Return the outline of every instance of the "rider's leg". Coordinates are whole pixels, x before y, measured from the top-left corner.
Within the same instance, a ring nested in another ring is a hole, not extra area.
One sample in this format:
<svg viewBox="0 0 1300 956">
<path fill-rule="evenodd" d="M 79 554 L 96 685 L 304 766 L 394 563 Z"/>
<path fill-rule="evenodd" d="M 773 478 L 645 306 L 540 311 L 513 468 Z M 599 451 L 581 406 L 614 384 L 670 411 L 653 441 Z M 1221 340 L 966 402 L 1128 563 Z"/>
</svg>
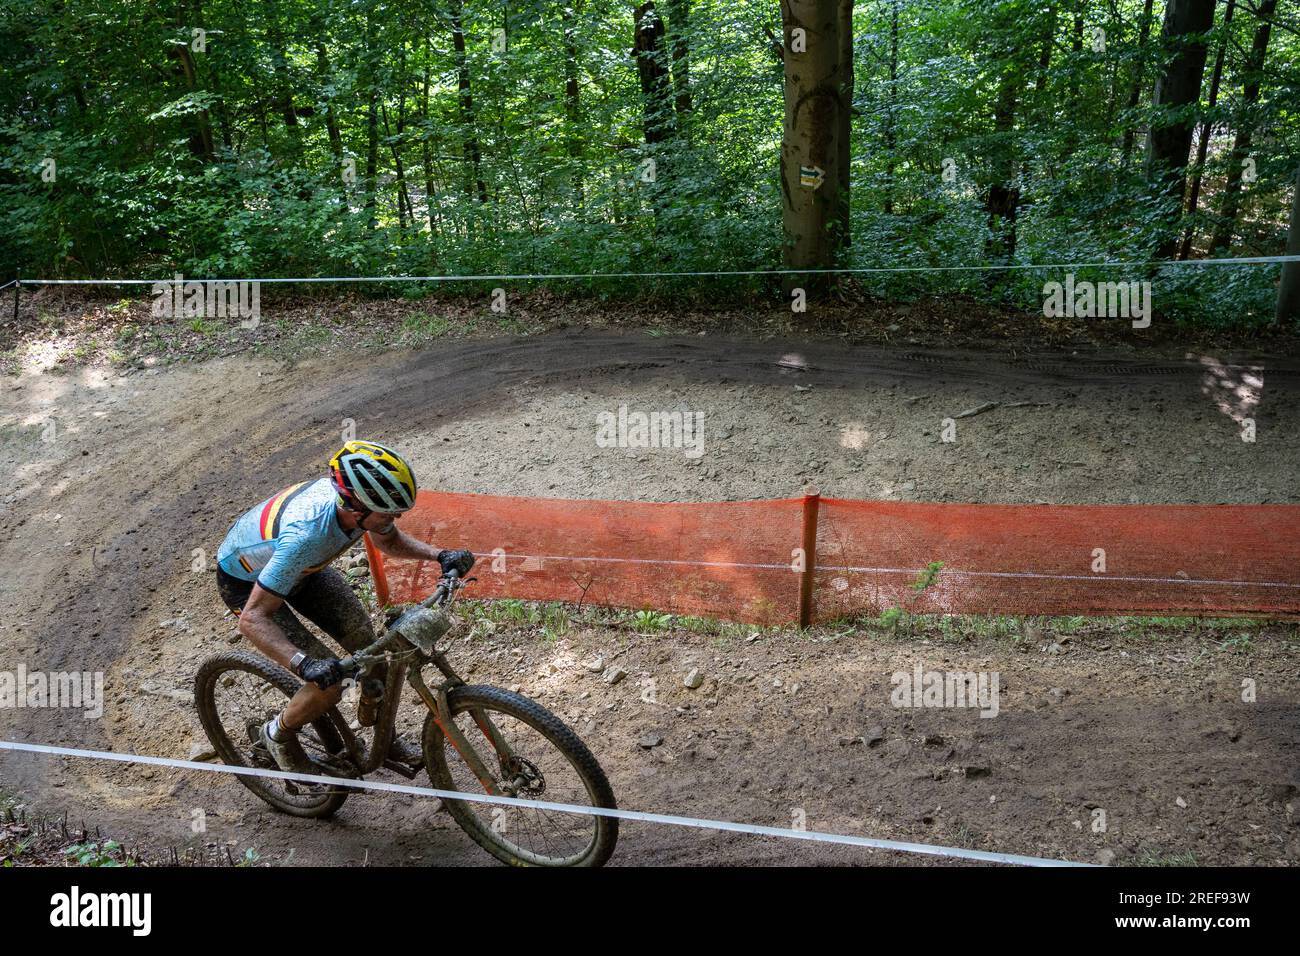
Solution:
<svg viewBox="0 0 1300 956">
<path fill-rule="evenodd" d="M 344 689 L 341 684 L 323 690 L 314 683 L 306 681 L 289 701 L 279 719 L 280 726 L 285 730 L 296 731 L 323 714 L 340 701 Z M 286 606 L 282 605 L 272 617 L 292 643 L 310 657 L 319 658 L 333 657 L 334 653 L 310 632 L 297 616 Z"/>
<path fill-rule="evenodd" d="M 322 691 L 316 684 L 307 682 L 292 698 L 278 719 L 281 730 L 295 732 L 337 704 L 344 688 L 337 686 Z M 292 643 L 310 657 L 323 658 L 334 656 L 332 651 L 312 634 L 287 605 L 281 605 L 272 618 Z M 239 614 L 252 590 L 252 584 L 218 571 L 218 588 L 223 601 L 232 610 Z"/>
<path fill-rule="evenodd" d="M 333 568 L 327 568 L 308 577 L 289 599 L 295 611 L 316 625 L 351 653 L 372 644 L 376 637 L 368 613 L 343 574 Z M 414 767 L 424 762 L 421 746 L 398 737 L 390 743 L 389 755 Z M 387 675 L 387 665 L 380 664 L 372 670 L 370 679 L 375 684 L 364 689 L 367 694 L 377 697 L 382 691 Z"/>
<path fill-rule="evenodd" d="M 349 652 L 359 651 L 374 641 L 376 637 L 367 611 L 348 583 L 346 577 L 334 568 L 330 567 L 308 576 L 287 600 L 290 606 L 309 621 L 317 626 Z"/>
<path fill-rule="evenodd" d="M 279 715 L 263 727 L 263 740 L 280 769 L 303 773 L 320 773 L 320 768 L 315 766 L 299 741 L 297 732 L 337 704 L 342 697 L 343 688 L 340 684 L 324 690 L 311 682 L 304 682 Z M 272 617 L 292 643 L 309 656 L 323 658 L 333 656 L 332 652 L 309 631 L 305 625 L 283 604 Z"/>
<path fill-rule="evenodd" d="M 334 568 L 327 568 L 308 577 L 288 600 L 293 609 L 318 627 L 349 652 L 356 652 L 373 643 L 376 638 L 368 613 L 344 576 Z M 377 697 L 382 692 L 387 673 L 387 666 L 381 663 L 372 670 L 365 690 L 368 696 Z"/>
</svg>

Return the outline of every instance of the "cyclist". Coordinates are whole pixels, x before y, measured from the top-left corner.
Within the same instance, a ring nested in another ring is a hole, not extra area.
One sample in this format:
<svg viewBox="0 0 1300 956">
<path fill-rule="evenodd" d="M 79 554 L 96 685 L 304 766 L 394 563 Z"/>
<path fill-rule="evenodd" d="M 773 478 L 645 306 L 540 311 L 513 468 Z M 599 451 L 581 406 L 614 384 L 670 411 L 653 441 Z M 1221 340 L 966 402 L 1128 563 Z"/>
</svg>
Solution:
<svg viewBox="0 0 1300 956">
<path fill-rule="evenodd" d="M 415 505 L 417 485 L 411 466 L 393 450 L 370 441 L 349 441 L 330 459 L 328 476 L 291 486 L 246 512 L 232 525 L 218 552 L 218 589 L 223 602 L 239 616 L 239 632 L 261 652 L 305 681 L 281 713 L 262 727 L 261 736 L 269 753 L 283 770 L 296 773 L 319 774 L 297 737 L 297 732 L 341 700 L 343 675 L 340 660 L 308 630 L 298 615 L 315 624 L 350 653 L 375 641 L 375 634 L 363 605 L 331 562 L 369 531 L 378 550 L 397 558 L 437 561 L 444 574 L 455 568 L 463 577 L 474 564 L 474 554 L 465 550 L 441 550 L 414 539 L 396 527 L 396 518 Z M 398 738 L 389 752 L 394 758 L 417 768 L 423 760 L 418 747 Z"/>
</svg>

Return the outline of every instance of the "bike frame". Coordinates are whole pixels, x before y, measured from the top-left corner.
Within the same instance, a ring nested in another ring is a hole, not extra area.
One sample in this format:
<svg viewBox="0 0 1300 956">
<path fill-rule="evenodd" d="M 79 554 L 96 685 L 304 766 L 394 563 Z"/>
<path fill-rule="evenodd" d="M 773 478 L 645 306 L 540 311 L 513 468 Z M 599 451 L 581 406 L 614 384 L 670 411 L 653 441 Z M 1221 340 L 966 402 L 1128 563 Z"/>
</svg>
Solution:
<svg viewBox="0 0 1300 956">
<path fill-rule="evenodd" d="M 447 661 L 444 650 L 434 649 L 433 654 L 425 654 L 399 634 L 387 629 L 373 644 L 342 660 L 345 671 L 364 677 L 379 663 L 387 661 L 389 665 L 384 694 L 375 725 L 375 744 L 367 754 L 346 721 L 336 721 L 353 767 L 361 777 L 384 766 L 410 778 L 417 773 L 397 762 L 388 759 L 403 680 L 412 687 L 428 709 L 444 735 L 490 795 L 502 795 L 495 778 L 452 718 L 447 692 L 466 683 Z M 502 770 L 506 770 L 515 757 L 504 737 L 482 710 L 469 711 L 476 724 L 493 746 Z M 441 580 L 434 594 L 419 606 L 448 608 L 454 601 L 456 592 L 466 584 L 453 573 Z M 445 677 L 431 688 L 424 679 L 421 669 L 432 663 Z M 414 658 L 415 666 L 411 667 L 408 658 Z"/>
</svg>

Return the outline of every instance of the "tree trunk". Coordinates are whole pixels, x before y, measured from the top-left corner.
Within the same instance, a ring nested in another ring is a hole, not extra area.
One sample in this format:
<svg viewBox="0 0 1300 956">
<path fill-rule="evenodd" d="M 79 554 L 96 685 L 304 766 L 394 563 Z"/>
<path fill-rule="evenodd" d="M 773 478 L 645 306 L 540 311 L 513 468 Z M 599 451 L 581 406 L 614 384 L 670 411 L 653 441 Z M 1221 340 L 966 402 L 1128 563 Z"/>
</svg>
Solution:
<svg viewBox="0 0 1300 956">
<path fill-rule="evenodd" d="M 886 174 L 884 212 L 888 215 L 894 215 L 894 180 L 897 167 L 896 147 L 897 139 L 898 63 L 899 41 L 899 19 L 901 0 L 893 0 L 891 7 L 890 31 L 889 80 L 888 106 L 884 138 L 886 150 Z"/>
<path fill-rule="evenodd" d="M 994 174 L 986 204 L 990 232 L 985 249 L 986 258 L 993 262 L 1011 262 L 1016 251 L 1019 189 L 1014 186 L 1016 163 L 1014 148 L 1011 143 L 1018 103 L 1017 91 L 1019 79 L 1013 66 L 1004 67 L 994 111 L 994 129 L 995 133 L 993 170 Z M 996 280 L 996 274 L 990 273 L 990 280 Z"/>
<path fill-rule="evenodd" d="M 207 66 L 207 73 L 213 94 L 216 98 L 215 110 L 221 131 L 221 138 L 224 149 L 228 152 L 233 150 L 232 126 L 224 95 L 221 88 L 220 75 L 209 60 Z M 204 15 L 201 2 L 196 1 L 193 5 L 194 16 L 196 22 L 204 22 Z"/>
<path fill-rule="evenodd" d="M 1141 21 L 1137 49 L 1137 60 L 1127 105 L 1127 113 L 1131 118 L 1140 100 L 1144 77 L 1144 59 L 1149 38 L 1152 19 L 1153 0 L 1145 0 Z M 1131 121 L 1125 128 L 1121 150 L 1122 165 L 1127 166 L 1132 153 L 1135 136 L 1135 130 Z"/>
<path fill-rule="evenodd" d="M 209 113 L 207 109 L 202 109 L 193 114 L 194 131 L 190 139 L 191 151 L 206 163 L 213 162 L 215 149 Z M 196 92 L 198 88 L 196 65 L 188 45 L 180 45 L 171 48 L 178 58 L 187 88 L 191 93 Z"/>
<path fill-rule="evenodd" d="M 370 90 L 367 117 L 366 199 L 365 206 L 368 212 L 368 226 L 372 230 L 378 227 L 377 206 L 378 144 L 378 115 L 379 91 L 373 84 Z"/>
<path fill-rule="evenodd" d="M 1086 0 L 1074 0 L 1075 8 L 1072 15 L 1071 44 L 1071 101 L 1070 110 L 1073 115 L 1080 115 L 1083 107 L 1080 73 L 1083 69 L 1084 27 L 1088 4 Z M 1074 151 L 1076 144 L 1074 138 L 1068 138 L 1066 144 L 1067 155 Z"/>
<path fill-rule="evenodd" d="M 1215 0 L 1168 0 L 1162 35 L 1163 47 L 1173 54 L 1157 82 L 1153 96 L 1154 115 L 1148 138 L 1147 176 L 1170 207 L 1170 229 L 1158 247 L 1157 258 L 1166 259 L 1176 254 L 1178 247 L 1176 228 L 1187 183 L 1187 170 L 1193 130 L 1193 122 L 1184 116 L 1170 116 L 1199 101 L 1207 51 L 1206 34 L 1213 26 Z"/>
<path fill-rule="evenodd" d="M 1195 233 L 1195 220 L 1210 137 L 1213 131 L 1213 123 L 1208 117 L 1200 123 L 1196 159 L 1187 204 L 1188 221 L 1179 255 L 1180 260 L 1188 260 Z M 1213 70 L 1207 104 L 1207 111 L 1212 114 L 1217 102 L 1236 0 L 1228 0 L 1222 24 L 1223 35 L 1219 45 Z"/>
<path fill-rule="evenodd" d="M 342 175 L 343 151 L 341 136 L 332 96 L 325 100 L 324 116 L 330 149 L 335 161 L 337 174 Z M 317 81 L 323 88 L 329 85 L 332 78 L 332 71 L 324 42 L 318 39 L 315 44 L 317 59 Z"/>
<path fill-rule="evenodd" d="M 841 155 L 839 140 L 845 125 L 840 113 L 848 108 L 842 97 L 844 45 L 840 37 L 840 0 L 782 0 L 782 13 L 785 32 L 784 85 L 785 115 L 781 159 L 785 247 L 784 264 L 789 269 L 823 269 L 836 267 L 844 239 L 840 219 Z M 801 285 L 810 292 L 828 287 L 824 276 L 801 278 L 787 276 L 787 286 Z M 795 30 L 803 30 L 807 45 L 801 53 L 793 39 Z"/>
<path fill-rule="evenodd" d="M 476 130 L 476 122 L 466 50 L 465 38 L 462 25 L 463 0 L 453 0 L 450 13 L 453 31 L 453 44 L 456 56 L 459 98 L 462 124 L 465 128 L 464 151 L 472 172 L 472 178 L 480 204 L 486 205 L 488 201 L 486 186 L 482 174 L 482 161 L 479 141 Z"/>
<path fill-rule="evenodd" d="M 396 136 L 394 136 L 391 128 L 386 104 L 382 104 L 382 113 L 385 135 L 390 144 L 390 150 L 394 159 L 396 179 L 396 194 L 399 216 L 399 227 L 404 233 L 409 222 L 413 227 L 415 223 L 414 212 L 406 182 L 405 168 L 401 153 L 404 125 L 404 96 L 399 99 L 399 107 Z"/>
<path fill-rule="evenodd" d="M 297 111 L 293 104 L 293 79 L 290 73 L 284 38 L 280 28 L 278 2 L 269 2 L 265 10 L 268 19 L 267 36 L 274 79 L 274 102 L 283 120 L 295 158 L 300 158 L 302 153 L 302 143 Z"/>
<path fill-rule="evenodd" d="M 671 114 L 669 73 L 661 45 L 665 32 L 665 26 L 652 1 L 648 0 L 636 8 L 634 16 L 635 29 L 633 54 L 636 61 L 643 105 L 643 122 L 645 142 L 650 145 L 664 141 L 670 132 Z"/>
<path fill-rule="evenodd" d="M 1283 263 L 1275 320 L 1278 324 L 1300 322 L 1300 261 Z M 1300 168 L 1298 168 L 1295 181 L 1287 244 L 1285 250 L 1285 255 L 1300 255 Z"/>
<path fill-rule="evenodd" d="M 205 163 L 210 163 L 214 160 L 215 148 L 210 115 L 208 109 L 201 109 L 193 115 L 194 131 L 190 138 L 190 147 L 192 152 Z M 196 64 L 188 44 L 184 43 L 169 48 L 178 59 L 185 81 L 187 90 L 194 94 L 199 88 Z M 82 113 L 85 113 L 85 102 L 78 84 L 73 84 Z M 195 18 L 199 17 L 196 7 L 192 7 L 195 11 Z"/>
<path fill-rule="evenodd" d="M 837 134 L 838 170 L 839 191 L 837 197 L 838 207 L 837 214 L 840 244 L 843 249 L 851 246 L 851 159 L 852 113 L 855 82 L 853 28 L 853 0 L 838 0 L 839 38 L 841 46 L 839 60 L 840 81 L 839 85 L 840 107 L 838 114 L 839 129 Z"/>
<path fill-rule="evenodd" d="M 575 9 L 566 4 L 563 8 L 565 93 L 566 151 L 572 167 L 571 178 L 572 190 L 580 210 L 585 203 L 584 171 L 582 167 L 583 145 L 581 125 L 581 108 L 579 78 L 578 47 L 575 32 L 574 13 L 581 10 L 581 4 Z"/>
<path fill-rule="evenodd" d="M 421 130 L 422 163 L 425 186 L 426 213 L 430 234 L 430 263 L 436 265 L 437 261 L 437 249 L 438 229 L 437 204 L 435 200 L 435 187 L 430 140 L 432 132 L 430 114 L 431 61 L 432 55 L 430 39 L 427 34 L 424 38 L 424 55 L 420 126 Z"/>
<path fill-rule="evenodd" d="M 686 130 L 684 119 L 692 110 L 692 99 L 690 83 L 689 44 L 690 0 L 666 0 L 668 22 L 667 26 L 672 65 L 672 74 L 675 99 L 675 108 L 679 118 L 679 129 Z"/>
<path fill-rule="evenodd" d="M 366 11 L 362 69 L 364 73 L 368 95 L 367 119 L 366 186 L 365 206 L 367 213 L 368 228 L 372 231 L 378 227 L 377 204 L 378 142 L 378 111 L 379 93 L 375 70 L 375 53 L 373 15 L 371 11 Z"/>
<path fill-rule="evenodd" d="M 1054 44 L 1055 35 L 1058 13 L 1056 6 L 1052 4 L 1047 11 L 1047 22 L 1038 59 L 1038 70 L 1035 82 L 1035 92 L 1040 95 L 1046 87 Z"/>
<path fill-rule="evenodd" d="M 1262 72 L 1271 32 L 1271 24 L 1276 6 L 1276 0 L 1262 0 L 1256 13 L 1259 19 L 1251 51 L 1244 66 L 1243 99 L 1226 182 L 1218 222 L 1213 232 L 1210 244 L 1212 257 L 1230 248 L 1240 204 L 1244 164 L 1252 144 L 1253 124 L 1252 110 L 1259 98 Z"/>
</svg>

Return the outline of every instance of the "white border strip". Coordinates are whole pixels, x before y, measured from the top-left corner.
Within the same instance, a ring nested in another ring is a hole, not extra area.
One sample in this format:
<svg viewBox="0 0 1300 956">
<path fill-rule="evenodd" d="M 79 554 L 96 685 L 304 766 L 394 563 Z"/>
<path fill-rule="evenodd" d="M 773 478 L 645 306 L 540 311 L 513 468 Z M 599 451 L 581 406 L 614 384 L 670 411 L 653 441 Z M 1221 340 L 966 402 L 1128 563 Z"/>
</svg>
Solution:
<svg viewBox="0 0 1300 956">
<path fill-rule="evenodd" d="M 1284 582 L 1102 575 L 1068 574 L 1010 571 L 969 571 L 945 568 L 938 573 L 942 576 L 982 577 L 1025 579 L 1064 580 L 1081 580 L 1122 583 L 1147 583 L 1300 589 L 1300 583 Z M 648 559 L 592 556 L 530 555 L 512 553 L 505 556 L 507 560 L 536 560 L 544 563 L 548 561 L 668 565 L 699 567 L 742 568 L 769 570 L 788 570 L 794 573 L 789 563 L 757 563 L 683 560 L 679 559 Z M 928 570 L 923 568 L 916 569 L 818 564 L 815 569 L 817 573 L 835 571 L 851 573 L 918 575 Z M 490 552 L 476 553 L 476 557 L 487 559 L 501 557 Z"/>
<path fill-rule="evenodd" d="M 682 816 L 527 800 L 372 781 L 316 775 L 302 775 L 256 768 L 203 763 L 150 756 L 0 741 L 0 750 L 4 750 L 145 764 L 181 769 L 309 782 L 360 789 L 501 805 L 566 813 L 611 817 L 621 819 L 835 844 L 951 858 L 1036 867 L 1087 867 L 1091 864 L 969 849 L 782 828 Z"/>
<path fill-rule="evenodd" d="M 1042 573 L 1036 572 L 1013 572 L 967 571 L 946 568 L 937 572 L 937 576 L 951 575 L 955 576 L 1061 580 L 1084 580 L 1102 582 L 1149 583 L 1202 585 L 1219 585 L 1239 587 L 1262 587 L 1300 589 L 1300 583 L 1257 581 L 1128 576 Z M 929 569 L 884 568 L 849 566 L 817 565 L 816 571 L 842 571 L 852 573 L 919 575 Z"/>
</svg>

